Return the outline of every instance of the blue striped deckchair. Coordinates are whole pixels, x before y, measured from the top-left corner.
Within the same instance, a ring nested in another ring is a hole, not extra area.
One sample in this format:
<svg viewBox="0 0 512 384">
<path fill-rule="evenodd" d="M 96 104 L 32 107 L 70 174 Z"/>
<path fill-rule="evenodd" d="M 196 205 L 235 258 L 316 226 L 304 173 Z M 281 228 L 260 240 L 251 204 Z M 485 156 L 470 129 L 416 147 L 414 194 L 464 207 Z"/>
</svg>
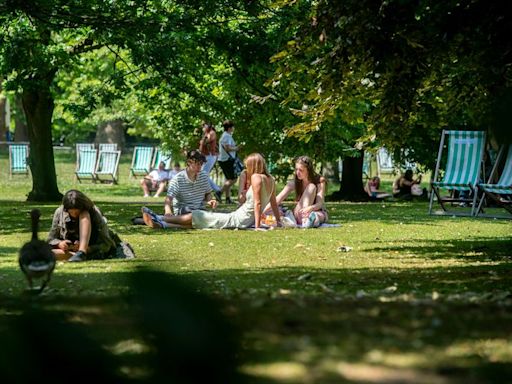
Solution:
<svg viewBox="0 0 512 384">
<path fill-rule="evenodd" d="M 469 215 L 465 212 L 448 212 L 445 202 L 452 202 L 472 203 L 470 215 L 473 215 L 476 209 L 477 193 L 477 183 L 479 182 L 481 170 L 483 166 L 483 156 L 485 145 L 485 132 L 481 131 L 461 131 L 443 130 L 438 155 L 434 177 L 431 182 L 431 188 L 433 192 L 430 197 L 429 214 L 432 214 L 432 210 L 434 195 L 437 196 L 437 200 L 444 212 L 457 215 Z M 440 193 L 440 189 L 446 189 L 459 192 L 459 197 L 442 197 Z M 447 156 L 446 166 L 441 170 L 441 163 L 444 150 L 445 137 L 448 137 Z M 439 179 L 442 172 L 444 174 L 441 180 Z"/>
<path fill-rule="evenodd" d="M 82 179 L 90 179 L 94 182 L 96 181 L 95 172 L 97 160 L 97 149 L 80 149 L 77 153 L 77 165 L 75 173 L 77 180 L 81 183 Z"/>
<path fill-rule="evenodd" d="M 28 175 L 28 163 L 29 149 L 29 145 L 24 143 L 16 143 L 12 144 L 9 144 L 9 153 L 10 175 L 11 178 L 13 174 L 23 174 Z"/>
<path fill-rule="evenodd" d="M 116 151 L 118 150 L 117 145 L 117 143 L 99 143 L 98 147 L 99 151 Z"/>
<path fill-rule="evenodd" d="M 163 151 L 159 148 L 157 146 L 154 151 L 152 166 L 153 169 L 157 169 L 159 164 L 162 160 L 165 164 L 165 169 L 171 169 L 172 157 L 171 153 Z"/>
<path fill-rule="evenodd" d="M 512 197 L 512 144 L 501 147 L 490 175 L 487 183 L 479 183 L 478 186 L 483 193 L 476 212 L 476 215 L 483 213 L 483 204 L 486 196 L 489 197 L 496 202 L 498 206 L 504 208 L 512 214 L 512 200 L 507 200 L 503 198 L 503 195 L 508 195 Z M 496 183 L 492 183 L 497 173 L 499 165 L 504 157 L 506 150 L 508 153 L 499 179 Z"/>
<path fill-rule="evenodd" d="M 154 148 L 150 146 L 135 146 L 132 158 L 132 162 L 130 170 L 130 175 L 134 177 L 138 175 L 147 175 L 151 171 L 153 158 L 153 154 Z"/>
<path fill-rule="evenodd" d="M 95 171 L 95 177 L 97 181 L 104 182 L 109 182 L 113 184 L 118 184 L 118 169 L 121 151 L 99 151 L 98 159 Z"/>
</svg>

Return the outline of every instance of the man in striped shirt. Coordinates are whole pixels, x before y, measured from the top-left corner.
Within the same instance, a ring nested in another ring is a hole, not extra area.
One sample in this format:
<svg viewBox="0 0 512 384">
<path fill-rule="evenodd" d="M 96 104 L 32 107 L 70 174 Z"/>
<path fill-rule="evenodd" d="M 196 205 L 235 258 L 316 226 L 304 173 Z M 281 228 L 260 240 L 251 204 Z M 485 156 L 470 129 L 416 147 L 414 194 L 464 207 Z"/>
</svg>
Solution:
<svg viewBox="0 0 512 384">
<path fill-rule="evenodd" d="M 211 196 L 212 190 L 209 181 L 209 177 L 201 168 L 206 159 L 199 150 L 192 150 L 187 153 L 187 159 L 186 168 L 180 172 L 170 181 L 164 206 L 165 216 L 177 214 L 184 214 L 199 209 L 204 209 L 206 204 L 212 208 L 216 208 L 218 202 Z"/>
</svg>

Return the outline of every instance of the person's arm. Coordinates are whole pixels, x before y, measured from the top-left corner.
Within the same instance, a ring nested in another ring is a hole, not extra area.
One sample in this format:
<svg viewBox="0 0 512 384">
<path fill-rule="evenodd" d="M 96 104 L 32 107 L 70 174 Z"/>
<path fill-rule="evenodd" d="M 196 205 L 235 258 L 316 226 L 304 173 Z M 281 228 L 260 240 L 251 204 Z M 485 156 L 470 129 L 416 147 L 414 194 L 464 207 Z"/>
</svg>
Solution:
<svg viewBox="0 0 512 384">
<path fill-rule="evenodd" d="M 275 189 L 274 187 L 271 195 L 270 198 L 270 204 L 272 208 L 273 214 L 274 212 L 274 217 L 276 218 L 276 222 L 278 226 L 280 226 L 281 220 L 280 211 L 278 206 L 276 197 L 275 193 Z M 273 182 L 275 183 L 275 179 Z"/>
<path fill-rule="evenodd" d="M 67 242 L 60 237 L 60 217 L 62 213 L 62 209 L 58 208 L 54 213 L 53 219 L 51 228 L 48 235 L 47 242 L 52 246 L 57 246 L 63 250 L 67 250 Z"/>
<path fill-rule="evenodd" d="M 251 177 L 251 185 L 253 192 L 254 205 L 255 223 L 255 229 L 259 228 L 261 223 L 261 193 L 262 177 L 254 173 Z"/>
<path fill-rule="evenodd" d="M 164 205 L 164 215 L 168 216 L 172 216 L 173 214 L 173 198 L 171 195 L 167 194 L 165 198 Z"/>
<path fill-rule="evenodd" d="M 279 206 L 294 189 L 295 185 L 295 181 L 290 181 L 277 196 L 276 199 L 276 204 Z M 272 207 L 269 203 L 265 208 L 264 212 L 266 212 Z"/>
<path fill-rule="evenodd" d="M 246 194 L 247 190 L 246 186 L 247 180 L 247 173 L 245 169 L 240 175 L 239 180 L 239 191 L 238 198 L 239 204 L 243 204 L 246 200 Z"/>
<path fill-rule="evenodd" d="M 315 200 L 315 202 L 311 207 L 311 211 L 317 211 L 322 209 L 324 205 L 325 198 L 325 194 L 327 187 L 327 183 L 326 181 L 323 177 L 317 187 L 317 192 Z"/>
<path fill-rule="evenodd" d="M 205 194 L 205 203 L 208 205 L 213 209 L 215 209 L 216 208 L 218 203 L 216 199 L 214 198 L 212 198 L 212 196 L 211 192 L 209 192 Z"/>
</svg>

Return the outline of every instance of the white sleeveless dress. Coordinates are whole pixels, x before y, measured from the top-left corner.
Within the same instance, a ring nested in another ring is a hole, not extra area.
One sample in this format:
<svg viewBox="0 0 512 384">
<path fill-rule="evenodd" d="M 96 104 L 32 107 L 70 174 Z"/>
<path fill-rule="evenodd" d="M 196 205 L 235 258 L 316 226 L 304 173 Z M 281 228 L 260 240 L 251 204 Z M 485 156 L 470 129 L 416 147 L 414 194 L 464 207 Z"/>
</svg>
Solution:
<svg viewBox="0 0 512 384">
<path fill-rule="evenodd" d="M 199 210 L 192 211 L 192 227 L 197 229 L 212 228 L 222 229 L 237 228 L 248 228 L 254 225 L 255 221 L 254 208 L 254 200 L 252 186 L 250 186 L 246 194 L 246 202 L 235 211 L 230 213 L 222 213 Z M 275 186 L 275 182 L 271 179 L 271 192 L 267 191 L 266 184 L 265 182 L 262 183 L 261 194 L 261 211 L 270 202 L 270 198 Z"/>
</svg>

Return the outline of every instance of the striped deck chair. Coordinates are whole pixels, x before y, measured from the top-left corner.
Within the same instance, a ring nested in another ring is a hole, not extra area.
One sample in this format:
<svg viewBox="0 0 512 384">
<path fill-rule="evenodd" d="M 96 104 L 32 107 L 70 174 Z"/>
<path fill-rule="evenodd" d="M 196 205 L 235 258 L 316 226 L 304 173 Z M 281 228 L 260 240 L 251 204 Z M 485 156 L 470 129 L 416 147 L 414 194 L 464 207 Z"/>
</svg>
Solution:
<svg viewBox="0 0 512 384">
<path fill-rule="evenodd" d="M 155 148 L 154 153 L 152 164 L 152 169 L 157 169 L 160 162 L 163 161 L 165 164 L 165 169 L 171 169 L 172 157 L 171 153 L 163 151 L 159 148 L 157 148 L 159 147 Z"/>
<path fill-rule="evenodd" d="M 98 147 L 99 151 L 116 151 L 118 150 L 117 145 L 117 143 L 99 143 Z"/>
<path fill-rule="evenodd" d="M 80 149 L 77 153 L 77 165 L 75 173 L 77 180 L 81 183 L 83 179 L 90 179 L 94 182 L 96 182 L 95 172 L 97 160 L 97 149 Z"/>
<path fill-rule="evenodd" d="M 483 156 L 485 145 L 485 132 L 481 131 L 461 131 L 443 130 L 438 155 L 434 177 L 431 182 L 431 188 L 433 192 L 430 197 L 429 214 L 432 214 L 432 208 L 435 195 L 444 213 L 467 216 L 469 214 L 461 211 L 457 212 L 449 212 L 445 203 L 450 202 L 472 203 L 470 215 L 473 215 L 476 210 L 477 192 L 477 186 L 483 165 Z M 453 192 L 459 191 L 459 197 L 442 197 L 440 193 L 440 189 L 447 189 Z M 447 156 L 446 166 L 441 169 L 442 156 L 444 151 L 445 137 L 448 137 Z M 439 179 L 443 170 L 443 179 Z"/>
<path fill-rule="evenodd" d="M 150 146 L 136 146 L 133 151 L 132 162 L 130 170 L 130 175 L 134 177 L 138 175 L 147 175 L 151 171 L 152 165 L 154 148 Z"/>
<path fill-rule="evenodd" d="M 476 215 L 483 214 L 483 204 L 486 197 L 488 197 L 495 201 L 498 206 L 506 209 L 510 213 L 512 214 L 512 144 L 501 147 L 490 175 L 487 183 L 481 183 L 477 185 L 483 193 L 479 203 Z M 508 153 L 504 163 L 501 175 L 496 183 L 492 183 L 498 171 L 498 168 L 507 151 Z M 508 200 L 502 195 L 508 195 L 509 199 Z"/>
<path fill-rule="evenodd" d="M 378 150 L 376 157 L 377 161 L 377 171 L 379 178 L 381 174 L 381 173 L 385 173 L 394 174 L 395 172 L 395 167 L 391 154 L 386 150 L 387 149 L 383 147 Z"/>
<path fill-rule="evenodd" d="M 373 157 L 371 153 L 365 150 L 364 155 L 362 169 L 362 173 L 364 178 L 369 179 L 371 176 L 372 167 L 372 163 Z"/>
<path fill-rule="evenodd" d="M 77 155 L 82 149 L 95 149 L 95 144 L 93 143 L 76 143 L 76 151 Z"/>
<path fill-rule="evenodd" d="M 10 178 L 15 174 L 23 174 L 28 175 L 28 164 L 29 148 L 29 144 L 21 143 L 15 143 L 13 144 L 9 144 L 9 150 Z"/>
<path fill-rule="evenodd" d="M 97 181 L 104 182 L 108 182 L 114 184 L 118 184 L 118 169 L 121 151 L 99 151 L 98 159 L 95 171 L 95 177 Z"/>
</svg>

